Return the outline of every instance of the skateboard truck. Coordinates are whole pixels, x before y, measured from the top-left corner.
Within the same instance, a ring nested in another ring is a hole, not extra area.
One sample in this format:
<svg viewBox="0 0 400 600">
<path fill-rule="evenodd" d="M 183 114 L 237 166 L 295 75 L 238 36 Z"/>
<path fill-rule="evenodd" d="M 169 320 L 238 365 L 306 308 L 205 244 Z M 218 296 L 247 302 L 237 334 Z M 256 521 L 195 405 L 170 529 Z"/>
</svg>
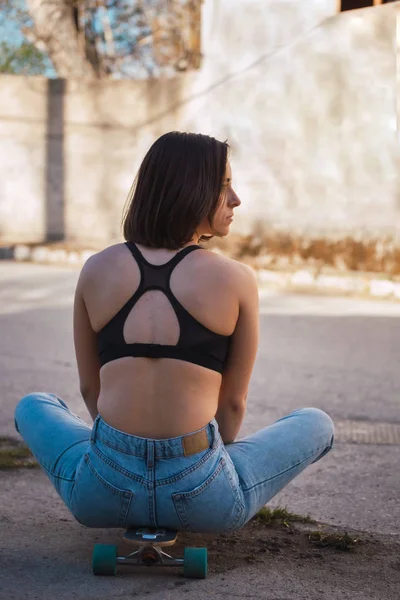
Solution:
<svg viewBox="0 0 400 600">
<path fill-rule="evenodd" d="M 184 558 L 175 558 L 161 548 L 175 544 L 178 534 L 176 530 L 141 528 L 133 528 L 126 531 L 123 538 L 129 542 L 138 546 L 137 550 L 125 556 L 118 556 L 117 546 L 113 545 L 96 544 L 93 551 L 92 566 L 94 575 L 116 575 L 118 565 L 138 566 L 148 566 L 183 567 L 183 576 L 190 578 L 205 578 L 207 573 L 207 548 L 184 548 Z"/>
</svg>

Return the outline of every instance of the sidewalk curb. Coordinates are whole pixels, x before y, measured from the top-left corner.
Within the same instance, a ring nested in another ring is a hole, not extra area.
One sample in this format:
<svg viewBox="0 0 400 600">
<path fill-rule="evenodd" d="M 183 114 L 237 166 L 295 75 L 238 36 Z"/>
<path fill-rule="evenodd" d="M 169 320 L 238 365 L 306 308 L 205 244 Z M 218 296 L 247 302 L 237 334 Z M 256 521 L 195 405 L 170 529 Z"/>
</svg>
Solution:
<svg viewBox="0 0 400 600">
<path fill-rule="evenodd" d="M 293 271 L 256 269 L 259 286 L 261 290 L 271 289 L 280 290 L 287 290 L 306 293 L 321 292 L 328 294 L 338 293 L 342 295 L 365 296 L 377 299 L 391 300 L 400 303 L 400 281 L 396 281 L 386 278 L 380 278 L 378 274 L 357 272 L 342 274 L 332 272 L 328 273 L 312 268 L 303 267 Z M 23 244 L 0 247 L 0 260 L 13 260 L 17 262 L 29 262 L 62 266 L 82 266 L 92 255 L 96 254 L 98 250 L 88 249 L 76 249 L 70 250 L 63 248 L 52 248 L 45 245 L 30 246 Z"/>
<path fill-rule="evenodd" d="M 261 269 L 257 272 L 260 288 L 268 288 L 273 287 L 293 291 L 310 293 L 314 291 L 326 293 L 367 297 L 394 301 L 400 303 L 400 282 L 393 281 L 385 278 L 379 279 L 377 275 L 356 272 L 358 274 L 330 274 L 313 272 L 313 269 L 304 268 L 293 272 L 272 271 Z"/>
</svg>

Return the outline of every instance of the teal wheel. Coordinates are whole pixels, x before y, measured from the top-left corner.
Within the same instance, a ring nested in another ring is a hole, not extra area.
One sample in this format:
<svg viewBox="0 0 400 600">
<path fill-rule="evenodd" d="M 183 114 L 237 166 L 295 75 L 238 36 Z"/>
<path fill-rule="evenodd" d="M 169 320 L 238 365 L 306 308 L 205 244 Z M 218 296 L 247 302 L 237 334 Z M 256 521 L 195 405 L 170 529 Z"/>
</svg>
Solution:
<svg viewBox="0 0 400 600">
<path fill-rule="evenodd" d="M 116 575 L 117 569 L 117 560 L 116 562 L 117 554 L 117 546 L 113 545 L 95 544 L 93 551 L 92 560 L 92 570 L 95 575 Z"/>
<path fill-rule="evenodd" d="M 207 548 L 185 548 L 184 553 L 184 577 L 202 579 L 206 578 L 207 574 Z"/>
</svg>

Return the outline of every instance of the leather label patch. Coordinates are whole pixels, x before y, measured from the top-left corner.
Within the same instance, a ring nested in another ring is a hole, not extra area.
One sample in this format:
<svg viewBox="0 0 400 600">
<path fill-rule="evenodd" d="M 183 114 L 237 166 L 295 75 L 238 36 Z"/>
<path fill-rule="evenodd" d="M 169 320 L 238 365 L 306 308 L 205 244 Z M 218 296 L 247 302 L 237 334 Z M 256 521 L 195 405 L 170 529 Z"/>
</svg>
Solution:
<svg viewBox="0 0 400 600">
<path fill-rule="evenodd" d="M 210 446 L 206 429 L 201 431 L 190 435 L 184 436 L 183 441 L 184 455 L 186 456 L 191 455 L 206 449 Z"/>
</svg>

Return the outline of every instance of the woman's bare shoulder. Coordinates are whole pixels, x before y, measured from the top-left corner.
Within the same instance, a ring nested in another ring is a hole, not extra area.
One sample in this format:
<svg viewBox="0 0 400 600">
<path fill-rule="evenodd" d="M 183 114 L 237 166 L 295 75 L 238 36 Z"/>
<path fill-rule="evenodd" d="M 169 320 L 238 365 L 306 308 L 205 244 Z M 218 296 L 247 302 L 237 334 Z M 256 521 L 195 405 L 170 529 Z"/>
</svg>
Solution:
<svg viewBox="0 0 400 600">
<path fill-rule="evenodd" d="M 229 273 L 229 275 L 233 276 L 238 279 L 238 281 L 242 282 L 249 279 L 256 278 L 256 273 L 254 269 L 249 265 L 238 260 L 232 258 L 220 253 L 211 250 L 207 253 L 210 255 L 210 259 L 216 267 Z"/>
<path fill-rule="evenodd" d="M 104 277 L 109 270 L 113 271 L 119 266 L 124 263 L 126 263 L 129 258 L 129 254 L 124 243 L 118 243 L 105 248 L 102 250 L 90 256 L 86 261 L 82 268 L 80 278 L 85 281 Z"/>
<path fill-rule="evenodd" d="M 229 285 L 231 290 L 235 289 L 241 296 L 250 287 L 252 290 L 257 284 L 257 278 L 255 270 L 250 266 L 238 260 L 229 257 L 221 253 L 211 250 L 206 253 L 206 259 L 203 267 L 213 274 L 213 279 L 223 285 Z"/>
</svg>

